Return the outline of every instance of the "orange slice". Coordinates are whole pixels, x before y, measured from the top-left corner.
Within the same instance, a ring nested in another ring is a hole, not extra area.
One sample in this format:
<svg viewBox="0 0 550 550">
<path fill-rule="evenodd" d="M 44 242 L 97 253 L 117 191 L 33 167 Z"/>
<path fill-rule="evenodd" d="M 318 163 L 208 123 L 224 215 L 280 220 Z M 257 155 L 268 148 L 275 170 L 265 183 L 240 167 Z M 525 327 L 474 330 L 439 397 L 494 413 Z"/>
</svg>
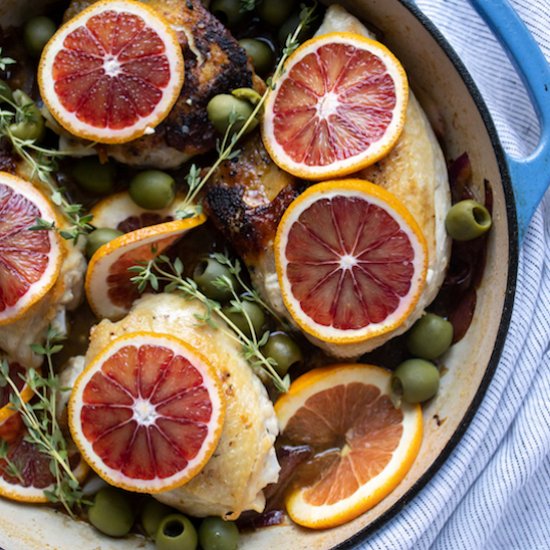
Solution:
<svg viewBox="0 0 550 550">
<path fill-rule="evenodd" d="M 59 226 L 59 220 L 48 199 L 30 183 L 22 179 L 0 171 L 0 326 L 14 321 L 20 317 L 50 290 L 58 278 L 63 257 L 63 249 L 58 235 L 55 231 L 43 230 L 30 230 L 39 218 Z"/>
<path fill-rule="evenodd" d="M 9 362 L 8 364 L 9 368 L 8 373 L 9 378 L 14 382 L 20 393 L 23 402 L 27 403 L 32 397 L 35 394 L 25 380 L 26 369 L 16 362 Z M 0 438 L 2 438 L 2 428 L 7 421 L 15 415 L 17 415 L 16 411 L 12 408 L 10 401 L 13 394 L 11 387 L 7 383 L 4 387 L 0 385 Z"/>
<path fill-rule="evenodd" d="M 184 81 L 184 64 L 182 52 L 176 34 L 165 20 L 153 9 L 142 3 L 131 0 L 105 0 L 93 4 L 60 28 L 50 40 L 43 51 L 38 71 L 38 78 L 41 95 L 50 112 L 61 125 L 75 136 L 101 143 L 121 143 L 133 140 L 152 130 L 167 116 L 179 96 Z"/>
<path fill-rule="evenodd" d="M 140 332 L 135 332 L 117 339 L 91 362 L 76 381 L 69 403 L 69 422 L 73 438 L 88 463 L 100 476 L 111 484 L 136 492 L 157 493 L 181 486 L 197 474 L 207 462 L 216 448 L 221 434 L 225 409 L 221 388 L 214 369 L 203 356 L 185 342 L 168 335 Z"/>
<path fill-rule="evenodd" d="M 19 476 L 10 471 L 8 462 L 0 457 L 0 496 L 13 500 L 32 503 L 45 503 L 50 501 L 45 495 L 45 491 L 50 491 L 54 488 L 55 478 L 50 470 L 50 458 L 45 454 L 34 444 L 26 440 L 26 428 L 22 428 L 22 430 L 14 440 L 8 443 L 7 457 L 10 463 L 15 465 Z M 84 480 L 89 472 L 89 468 L 74 448 L 69 450 L 69 462 L 76 478 L 80 482 Z"/>
<path fill-rule="evenodd" d="M 200 225 L 206 220 L 205 216 L 199 215 L 185 220 L 178 220 L 139 229 L 118 237 L 99 248 L 91 259 L 86 273 L 85 286 L 86 295 L 91 308 L 98 317 L 115 320 L 120 318 L 128 312 L 133 302 L 140 295 L 136 285 L 130 279 L 136 275 L 128 268 L 144 264 L 161 254 L 191 229 Z"/>
<path fill-rule="evenodd" d="M 371 365 L 356 364 L 352 365 L 335 365 L 311 371 L 297 379 L 275 405 L 282 438 L 293 445 L 308 444 L 315 453 L 307 465 L 297 472 L 294 483 L 285 496 L 286 509 L 291 519 L 300 525 L 312 528 L 326 528 L 336 526 L 351 520 L 373 507 L 390 493 L 406 475 L 418 454 L 422 437 L 422 411 L 419 405 L 403 404 L 401 408 L 395 408 L 390 397 L 390 371 Z"/>
<path fill-rule="evenodd" d="M 424 287 L 427 268 L 427 247 L 422 231 L 403 204 L 391 193 L 369 182 L 351 179 L 334 181 L 313 185 L 293 201 L 283 216 L 277 230 L 275 245 L 276 266 L 284 303 L 292 317 L 305 333 L 322 341 L 343 344 L 363 342 L 392 330 L 403 322 L 414 308 Z"/>
<path fill-rule="evenodd" d="M 175 199 L 171 205 L 165 209 L 152 211 L 143 208 L 136 204 L 131 198 L 129 192 L 125 191 L 112 195 L 100 201 L 92 208 L 90 212 L 93 216 L 93 223 L 96 227 L 116 229 L 126 233 L 145 227 L 170 221 L 176 220 L 176 211 L 185 198 L 185 193 L 178 193 Z"/>
<path fill-rule="evenodd" d="M 350 174 L 372 164 L 387 154 L 395 144 L 403 129 L 408 98 L 408 83 L 404 69 L 392 53 L 380 43 L 353 33 L 329 33 L 307 41 L 291 55 L 285 65 L 285 71 L 266 101 L 262 127 L 262 135 L 265 146 L 275 163 L 288 172 L 302 178 L 316 180 Z"/>
</svg>

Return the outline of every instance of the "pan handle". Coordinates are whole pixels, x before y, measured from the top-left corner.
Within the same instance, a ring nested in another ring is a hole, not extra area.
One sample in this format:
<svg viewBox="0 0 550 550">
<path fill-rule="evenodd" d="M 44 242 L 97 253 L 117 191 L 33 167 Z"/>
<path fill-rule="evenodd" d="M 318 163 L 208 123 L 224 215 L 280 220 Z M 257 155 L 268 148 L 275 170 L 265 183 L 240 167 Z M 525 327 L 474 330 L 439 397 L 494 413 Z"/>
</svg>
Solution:
<svg viewBox="0 0 550 550">
<path fill-rule="evenodd" d="M 528 227 L 530 220 L 550 183 L 550 65 L 527 28 L 507 0 L 469 0 L 472 5 L 485 21 L 503 46 L 525 84 L 540 122 L 541 130 L 539 142 L 534 152 L 525 158 L 518 159 L 506 154 L 514 191 L 518 220 L 519 236 L 520 242 Z"/>
</svg>

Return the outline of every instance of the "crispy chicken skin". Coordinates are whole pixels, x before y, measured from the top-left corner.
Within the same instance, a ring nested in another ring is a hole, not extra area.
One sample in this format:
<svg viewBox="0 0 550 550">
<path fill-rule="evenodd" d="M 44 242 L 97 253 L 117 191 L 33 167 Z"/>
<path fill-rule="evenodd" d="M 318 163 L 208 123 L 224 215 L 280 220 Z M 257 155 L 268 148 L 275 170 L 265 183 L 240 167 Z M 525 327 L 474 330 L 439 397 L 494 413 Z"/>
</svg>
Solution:
<svg viewBox="0 0 550 550">
<path fill-rule="evenodd" d="M 275 310 L 284 315 L 286 311 L 282 299 L 277 279 L 273 250 L 274 240 L 278 224 L 285 210 L 304 188 L 304 184 L 275 165 L 264 148 L 260 135 L 256 133 L 244 143 L 238 158 L 223 163 L 215 173 L 207 186 L 205 197 L 205 209 L 210 219 L 229 241 L 244 261 L 249 271 L 254 285 Z"/>
<path fill-rule="evenodd" d="M 213 96 L 242 87 L 258 86 L 245 52 L 227 30 L 202 4 L 200 0 L 140 0 L 155 9 L 169 22 L 177 33 L 183 51 L 185 66 L 185 81 L 179 98 L 169 115 L 155 130 L 154 134 L 144 136 L 127 144 L 105 147 L 106 153 L 120 162 L 131 165 L 174 169 L 195 155 L 207 152 L 215 146 L 217 134 L 207 118 L 206 105 Z M 73 0 L 65 14 L 65 20 L 69 19 L 98 0 Z"/>
<path fill-rule="evenodd" d="M 204 307 L 196 301 L 191 301 L 174 294 L 146 295 L 134 304 L 133 308 L 125 318 L 115 323 L 105 320 L 92 329 L 89 348 L 86 357 L 86 365 L 115 339 L 129 332 L 142 331 L 169 334 L 183 339 L 206 357 L 217 372 L 226 398 L 226 413 L 221 438 L 212 457 L 198 475 L 180 488 L 154 495 L 159 500 L 184 512 L 197 517 L 215 515 L 234 520 L 245 510 L 262 511 L 265 505 L 263 487 L 278 480 L 279 467 L 273 446 L 278 430 L 277 421 L 272 404 L 263 385 L 244 359 L 240 346 L 220 328 L 216 329 L 205 323 L 198 323 L 197 316 L 206 314 Z M 216 324 L 221 327 L 223 321 L 216 319 Z"/>
</svg>

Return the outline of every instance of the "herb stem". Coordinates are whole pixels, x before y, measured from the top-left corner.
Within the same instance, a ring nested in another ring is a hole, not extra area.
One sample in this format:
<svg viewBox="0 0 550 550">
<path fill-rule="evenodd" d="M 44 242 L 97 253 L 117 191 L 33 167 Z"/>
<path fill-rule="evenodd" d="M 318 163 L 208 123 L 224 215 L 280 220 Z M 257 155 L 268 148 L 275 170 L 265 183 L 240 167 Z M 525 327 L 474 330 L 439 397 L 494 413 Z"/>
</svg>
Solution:
<svg viewBox="0 0 550 550">
<path fill-rule="evenodd" d="M 299 45 L 298 38 L 303 29 L 309 24 L 314 12 L 315 6 L 304 10 L 299 24 L 293 34 L 287 37 L 287 41 L 281 57 L 271 78 L 271 84 L 266 89 L 257 103 L 249 116 L 244 122 L 238 132 L 232 135 L 232 124 L 226 131 L 219 149 L 219 154 L 217 159 L 202 178 L 190 188 L 185 198 L 176 210 L 186 213 L 194 206 L 195 200 L 202 189 L 223 162 L 232 156 L 234 148 L 237 143 L 247 132 L 250 126 L 259 114 L 271 90 L 275 88 L 276 83 L 284 71 L 284 65 L 290 55 Z"/>
</svg>

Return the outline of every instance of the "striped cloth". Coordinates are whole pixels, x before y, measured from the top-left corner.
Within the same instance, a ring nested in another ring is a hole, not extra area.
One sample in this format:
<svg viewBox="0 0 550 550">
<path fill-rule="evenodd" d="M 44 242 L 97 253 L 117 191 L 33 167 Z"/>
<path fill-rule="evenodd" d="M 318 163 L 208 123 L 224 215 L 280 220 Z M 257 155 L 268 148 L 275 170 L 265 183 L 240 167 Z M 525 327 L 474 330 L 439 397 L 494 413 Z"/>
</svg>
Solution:
<svg viewBox="0 0 550 550">
<path fill-rule="evenodd" d="M 550 193 L 547 192 L 529 227 L 521 252 L 516 296 L 509 335 L 497 370 L 481 406 L 465 435 L 448 460 L 429 483 L 404 510 L 359 546 L 363 550 L 431 549 L 436 550 L 550 550 L 550 207 Z M 465 0 L 417 0 L 417 4 L 434 22 L 453 46 L 472 74 L 489 107 L 506 150 L 519 157 L 528 153 L 537 143 L 538 124 L 522 85 L 501 49 L 485 25 Z M 550 60 L 550 6 L 548 0 L 511 0 Z"/>
</svg>

